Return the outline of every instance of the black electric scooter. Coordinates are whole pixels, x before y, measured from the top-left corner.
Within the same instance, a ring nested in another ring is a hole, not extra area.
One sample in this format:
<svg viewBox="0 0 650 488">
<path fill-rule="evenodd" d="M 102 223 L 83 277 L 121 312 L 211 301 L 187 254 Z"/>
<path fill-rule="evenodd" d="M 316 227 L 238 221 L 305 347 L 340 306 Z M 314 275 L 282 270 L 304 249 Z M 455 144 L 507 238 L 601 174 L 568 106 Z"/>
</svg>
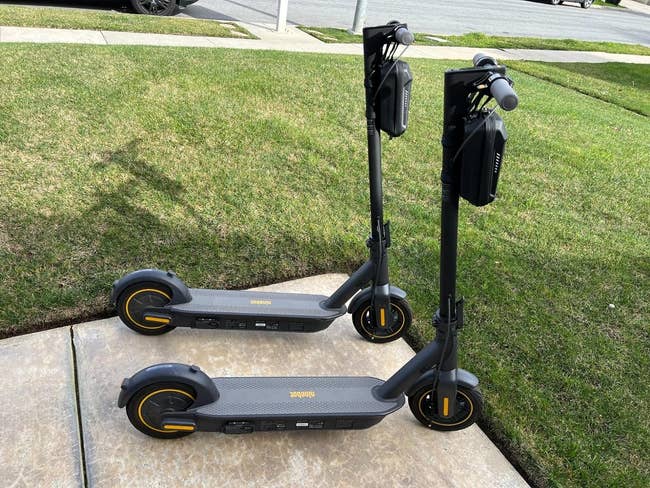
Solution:
<svg viewBox="0 0 650 488">
<path fill-rule="evenodd" d="M 402 135 L 407 127 L 412 77 L 407 63 L 392 58 L 399 44 L 408 45 L 413 42 L 413 37 L 403 24 L 392 23 L 384 27 L 373 30 L 372 36 L 365 40 L 364 57 L 371 220 L 371 236 L 366 242 L 370 252 L 370 259 L 351 275 L 347 281 L 330 296 L 249 291 L 190 289 L 173 273 L 154 269 L 145 269 L 130 273 L 113 284 L 111 303 L 116 306 L 119 317 L 130 328 L 142 334 L 153 335 L 163 334 L 177 327 L 305 332 L 325 330 L 337 317 L 351 312 L 355 329 L 367 340 L 380 343 L 392 341 L 401 337 L 412 323 L 412 313 L 404 291 L 389 284 L 387 251 L 391 244 L 389 222 L 384 223 L 383 208 L 381 154 L 381 131 L 394 138 Z M 354 296 L 347 309 L 344 304 Z"/>
<path fill-rule="evenodd" d="M 482 108 L 493 97 L 504 110 L 513 110 L 519 101 L 503 68 L 491 57 L 476 55 L 473 68 L 448 71 L 445 75 L 442 188 L 440 308 L 434 316 L 435 338 L 387 381 L 369 377 L 342 377 L 210 378 L 197 367 L 172 363 L 153 365 L 122 381 L 118 407 L 126 407 L 130 422 L 142 432 L 154 437 L 175 438 L 197 431 L 232 433 L 310 429 L 361 429 L 370 427 L 404 405 L 406 395 L 412 412 L 423 425 L 436 430 L 459 430 L 471 425 L 481 413 L 483 403 L 476 376 L 457 367 L 457 329 L 463 325 L 463 300 L 456 301 L 456 267 L 459 195 L 476 205 L 485 205 L 494 199 L 507 134 L 502 120 L 495 112 Z M 366 47 L 376 36 L 383 36 L 389 26 L 363 29 Z"/>
</svg>

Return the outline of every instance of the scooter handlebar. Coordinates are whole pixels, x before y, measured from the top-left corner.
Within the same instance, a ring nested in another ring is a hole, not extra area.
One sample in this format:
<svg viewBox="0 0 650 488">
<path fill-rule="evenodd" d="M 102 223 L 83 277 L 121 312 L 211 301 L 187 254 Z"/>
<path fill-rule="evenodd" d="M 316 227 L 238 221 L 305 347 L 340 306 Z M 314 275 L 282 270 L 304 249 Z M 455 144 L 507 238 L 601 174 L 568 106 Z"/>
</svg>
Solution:
<svg viewBox="0 0 650 488">
<path fill-rule="evenodd" d="M 394 36 L 397 42 L 406 46 L 410 45 L 415 41 L 414 36 L 407 28 L 403 27 L 399 27 L 395 32 Z"/>
<path fill-rule="evenodd" d="M 517 95 L 506 77 L 497 73 L 493 73 L 488 80 L 490 84 L 489 90 L 491 95 L 497 102 L 501 108 L 507 111 L 514 110 L 517 106 L 519 101 Z M 473 58 L 472 62 L 475 67 L 497 66 L 497 60 L 493 57 L 483 53 L 477 53 Z"/>
<path fill-rule="evenodd" d="M 493 75 L 490 80 L 490 93 L 502 109 L 509 111 L 513 110 L 517 107 L 519 100 L 517 95 L 506 78 L 501 75 Z"/>
</svg>

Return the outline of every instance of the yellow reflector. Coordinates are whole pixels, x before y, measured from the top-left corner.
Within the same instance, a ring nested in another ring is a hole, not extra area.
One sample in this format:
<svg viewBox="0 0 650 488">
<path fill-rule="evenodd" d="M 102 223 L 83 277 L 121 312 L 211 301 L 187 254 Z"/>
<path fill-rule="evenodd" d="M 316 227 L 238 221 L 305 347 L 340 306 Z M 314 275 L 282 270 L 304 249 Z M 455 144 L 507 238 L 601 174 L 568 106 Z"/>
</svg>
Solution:
<svg viewBox="0 0 650 488">
<path fill-rule="evenodd" d="M 167 424 L 163 426 L 164 429 L 169 430 L 194 431 L 195 430 L 193 426 L 181 425 L 177 425 Z"/>
<path fill-rule="evenodd" d="M 149 322 L 154 322 L 159 323 L 166 324 L 170 323 L 170 319 L 165 318 L 153 317 L 149 316 L 145 316 L 145 320 Z"/>
</svg>

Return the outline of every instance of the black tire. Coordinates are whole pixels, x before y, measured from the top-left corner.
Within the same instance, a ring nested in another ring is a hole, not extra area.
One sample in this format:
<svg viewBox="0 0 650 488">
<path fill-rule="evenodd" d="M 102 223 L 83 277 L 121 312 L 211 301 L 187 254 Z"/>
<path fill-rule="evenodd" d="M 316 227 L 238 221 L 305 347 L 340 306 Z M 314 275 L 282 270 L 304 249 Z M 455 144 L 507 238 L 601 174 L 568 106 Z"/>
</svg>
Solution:
<svg viewBox="0 0 650 488">
<path fill-rule="evenodd" d="M 163 413 L 186 411 L 195 402 L 195 393 L 192 388 L 182 383 L 168 382 L 159 382 L 145 387 L 136 392 L 127 403 L 126 408 L 128 417 L 132 425 L 141 432 L 152 437 L 167 439 L 179 438 L 189 435 L 193 431 L 169 430 L 163 430 L 161 419 Z"/>
<path fill-rule="evenodd" d="M 457 409 L 457 413 L 453 417 L 447 418 L 443 418 L 436 414 L 436 395 L 432 393 L 432 385 L 426 385 L 409 397 L 409 406 L 414 416 L 424 425 L 432 430 L 445 431 L 451 431 L 460 430 L 470 426 L 479 418 L 483 410 L 483 398 L 482 394 L 478 388 L 469 388 L 458 386 L 456 399 Z"/>
<path fill-rule="evenodd" d="M 166 16 L 172 15 L 176 12 L 177 6 L 176 0 L 131 0 L 132 6 L 136 13 L 149 15 Z"/>
<path fill-rule="evenodd" d="M 408 329 L 412 322 L 412 311 L 407 301 L 397 297 L 391 296 L 390 300 L 392 316 L 388 324 L 383 327 L 377 324 L 372 313 L 370 300 L 363 301 L 353 314 L 352 318 L 354 326 L 358 333 L 365 339 L 371 342 L 380 343 L 384 343 L 391 342 L 400 338 Z"/>
<path fill-rule="evenodd" d="M 143 311 L 146 307 L 153 306 L 162 307 L 170 302 L 172 295 L 170 290 L 166 287 L 158 283 L 152 282 L 141 282 L 126 288 L 120 295 L 116 304 L 117 312 L 120 318 L 128 327 L 137 332 L 144 335 L 161 335 L 172 330 L 176 327 L 170 323 L 166 324 L 162 323 L 158 324 L 155 323 L 147 324 L 143 317 Z"/>
<path fill-rule="evenodd" d="M 588 8 L 593 4 L 593 0 L 583 0 L 580 5 L 582 6 L 580 7 L 586 9 Z"/>
</svg>

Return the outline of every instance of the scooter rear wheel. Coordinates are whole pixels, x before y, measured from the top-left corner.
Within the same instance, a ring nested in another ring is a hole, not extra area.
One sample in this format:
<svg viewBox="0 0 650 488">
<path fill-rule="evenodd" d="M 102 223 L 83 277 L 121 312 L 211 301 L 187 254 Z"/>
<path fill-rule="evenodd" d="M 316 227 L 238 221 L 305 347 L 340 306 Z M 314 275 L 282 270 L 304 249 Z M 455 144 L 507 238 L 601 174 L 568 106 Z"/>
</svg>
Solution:
<svg viewBox="0 0 650 488">
<path fill-rule="evenodd" d="M 368 300 L 362 303 L 353 314 L 352 318 L 355 328 L 362 337 L 370 342 L 381 343 L 391 342 L 400 338 L 408 329 L 412 322 L 412 312 L 410 306 L 407 301 L 397 297 L 392 296 L 390 299 L 391 309 L 391 315 L 383 326 L 376 320 L 371 308 L 371 301 Z"/>
<path fill-rule="evenodd" d="M 480 415 L 483 409 L 483 398 L 482 394 L 478 388 L 468 388 L 460 386 L 457 387 L 456 403 L 457 411 L 454 416 L 447 418 L 440 416 L 437 412 L 437 397 L 434 390 L 432 392 L 432 385 L 426 385 L 409 397 L 409 407 L 416 418 L 424 425 L 432 430 L 447 431 L 461 430 L 473 424 Z"/>
<path fill-rule="evenodd" d="M 162 307 L 168 304 L 171 300 L 171 291 L 166 287 L 154 282 L 142 282 L 128 287 L 122 292 L 117 300 L 116 306 L 119 317 L 128 327 L 137 332 L 144 335 L 158 335 L 166 333 L 176 328 L 167 319 L 153 319 L 145 320 L 144 313 L 147 307 Z"/>
<path fill-rule="evenodd" d="M 185 411 L 195 402 L 195 392 L 186 384 L 174 382 L 161 382 L 149 385 L 137 391 L 126 405 L 127 415 L 133 426 L 145 434 L 153 437 L 167 439 L 177 438 L 189 435 L 192 431 L 164 429 L 162 425 L 162 414 Z"/>
</svg>

